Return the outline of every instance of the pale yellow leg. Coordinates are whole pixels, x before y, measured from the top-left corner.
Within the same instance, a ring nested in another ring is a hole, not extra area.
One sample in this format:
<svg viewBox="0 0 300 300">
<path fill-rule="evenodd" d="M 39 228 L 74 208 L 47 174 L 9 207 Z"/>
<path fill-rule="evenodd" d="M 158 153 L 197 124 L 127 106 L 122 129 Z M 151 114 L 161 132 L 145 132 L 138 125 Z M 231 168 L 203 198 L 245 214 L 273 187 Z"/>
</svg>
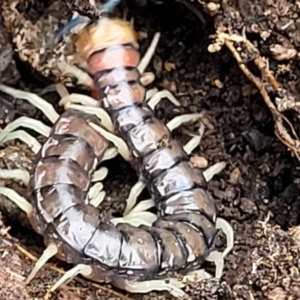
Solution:
<svg viewBox="0 0 300 300">
<path fill-rule="evenodd" d="M 28 284 L 37 274 L 42 267 L 46 264 L 48 260 L 55 256 L 58 252 L 58 247 L 54 244 L 50 243 L 48 246 L 44 251 L 42 255 L 35 264 L 35 265 L 31 272 L 27 278 L 26 280 L 26 284 Z"/>
<path fill-rule="evenodd" d="M 27 170 L 17 169 L 10 170 L 8 169 L 0 169 L 0 178 L 4 179 L 8 179 L 19 180 L 26 186 L 28 186 L 30 178 L 30 175 L 28 171 Z"/>
<path fill-rule="evenodd" d="M 118 149 L 118 153 L 127 161 L 131 158 L 131 154 L 129 149 L 127 145 L 124 141 L 124 140 L 114 134 L 107 131 L 103 128 L 91 122 L 88 122 L 89 125 L 95 130 L 101 134 L 105 138 L 109 141 L 113 143 L 116 148 Z"/>
<path fill-rule="evenodd" d="M 16 129 L 20 127 L 23 127 L 31 129 L 44 136 L 47 137 L 49 136 L 51 128 L 45 125 L 41 122 L 34 119 L 23 116 L 8 124 L 1 132 L 0 135 L 0 144 L 5 139 L 7 135 Z"/>
<path fill-rule="evenodd" d="M 154 36 L 150 45 L 142 59 L 141 58 L 140 62 L 138 66 L 138 69 L 142 75 L 144 73 L 152 58 L 157 47 L 158 41 L 159 43 L 160 34 L 158 31 Z"/>
<path fill-rule="evenodd" d="M 127 215 L 132 209 L 135 205 L 137 201 L 137 199 L 143 190 L 146 186 L 142 181 L 138 181 L 131 189 L 128 197 L 126 200 L 126 208 L 124 212 L 124 215 Z"/>
<path fill-rule="evenodd" d="M 26 100 L 31 104 L 36 107 L 43 112 L 46 117 L 54 124 L 59 117 L 59 115 L 55 110 L 51 104 L 44 100 L 44 99 L 33 93 L 23 91 L 12 88 L 2 84 L 0 84 L 0 91 L 1 91 L 14 97 L 17 98 L 21 99 Z"/>
<path fill-rule="evenodd" d="M 81 274 L 82 276 L 89 277 L 92 273 L 92 269 L 90 266 L 82 264 L 78 264 L 78 265 L 68 271 L 48 290 L 49 293 L 53 293 L 56 289 L 60 287 L 61 285 L 66 284 L 75 278 L 76 276 Z"/>
</svg>

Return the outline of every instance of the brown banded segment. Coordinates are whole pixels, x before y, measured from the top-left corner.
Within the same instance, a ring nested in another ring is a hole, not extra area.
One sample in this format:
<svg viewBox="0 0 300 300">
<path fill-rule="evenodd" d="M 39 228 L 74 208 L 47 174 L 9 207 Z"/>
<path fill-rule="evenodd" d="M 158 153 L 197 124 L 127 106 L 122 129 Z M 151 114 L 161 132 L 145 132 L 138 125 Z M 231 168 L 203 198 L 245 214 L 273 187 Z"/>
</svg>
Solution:
<svg viewBox="0 0 300 300">
<path fill-rule="evenodd" d="M 185 224 L 179 221 L 169 221 L 167 224 L 167 228 L 174 230 L 175 230 L 180 233 L 180 235 L 184 238 L 186 242 L 186 246 L 189 252 L 189 256 L 186 261 L 188 263 L 192 263 L 200 259 L 204 261 L 206 257 L 208 254 L 208 250 L 207 246 L 203 237 L 199 232 L 198 230 L 193 229 L 193 227 L 187 224 Z"/>
<path fill-rule="evenodd" d="M 63 183 L 77 186 L 79 188 L 84 191 L 88 190 L 90 183 L 90 179 L 88 173 L 83 170 L 76 162 L 69 160 L 59 160 L 55 157 L 50 157 L 39 161 L 36 166 L 34 174 L 34 188 L 35 190 L 43 187 L 53 185 L 57 183 Z"/>
<path fill-rule="evenodd" d="M 208 220 L 207 217 L 199 213 L 194 212 L 190 212 L 188 213 L 182 213 L 174 215 L 165 216 L 164 219 L 170 221 L 179 221 L 179 222 L 193 225 L 198 231 L 203 233 L 204 238 L 207 244 L 207 247 L 211 247 L 212 244 L 216 235 L 216 230 L 215 225 Z"/>
<path fill-rule="evenodd" d="M 133 105 L 133 106 L 122 108 L 124 109 L 112 111 L 111 115 L 112 117 L 113 122 L 115 126 L 119 132 L 124 134 L 125 133 L 137 126 L 141 123 L 150 118 L 154 116 L 150 108 L 146 106 Z"/>
<path fill-rule="evenodd" d="M 50 243 L 54 243 L 58 248 L 58 252 L 56 255 L 56 257 L 68 263 L 72 263 L 77 264 L 81 262 L 82 258 L 82 254 L 78 250 L 73 248 L 72 245 L 70 245 L 63 240 L 63 237 L 60 237 L 57 233 L 53 225 L 53 224 L 48 227 L 48 231 L 47 232 L 44 236 L 44 241 L 45 245 L 49 245 Z"/>
<path fill-rule="evenodd" d="M 179 248 L 180 249 L 181 249 L 182 254 L 181 254 L 184 259 L 184 262 L 179 266 L 178 264 L 179 269 L 183 269 L 186 267 L 187 261 L 189 254 L 189 252 L 186 246 L 186 242 L 184 238 L 180 235 L 178 231 L 172 227 L 171 229 L 169 225 L 171 223 L 161 218 L 159 218 L 153 223 L 153 227 L 163 229 L 172 231 L 172 232 L 175 236 L 178 242 Z"/>
<path fill-rule="evenodd" d="M 39 211 L 35 205 L 35 203 L 33 203 L 33 209 L 31 214 L 29 216 L 28 214 L 29 221 L 31 225 L 36 232 L 42 236 L 45 236 L 46 233 L 48 228 L 48 225 L 43 218 L 43 217 L 39 212 Z M 32 195 L 34 196 L 34 192 Z"/>
<path fill-rule="evenodd" d="M 171 168 L 180 161 L 187 160 L 189 159 L 187 155 L 180 144 L 176 140 L 171 140 L 169 144 L 165 148 L 159 149 L 150 154 L 143 157 L 142 162 L 142 171 L 143 175 L 147 180 L 151 180 L 153 178 L 158 176 L 162 172 Z"/>
<path fill-rule="evenodd" d="M 100 52 L 96 52 L 91 55 L 88 62 L 89 66 L 89 72 L 93 75 L 97 74 L 96 73 L 115 68 L 124 67 L 137 67 L 140 59 L 140 55 L 138 51 L 132 47 L 119 45 L 117 46 L 110 47 Z"/>
<path fill-rule="evenodd" d="M 113 268 L 117 269 L 119 264 L 119 258 L 120 256 L 123 237 L 119 230 L 117 230 L 115 226 L 111 224 L 104 223 L 100 223 L 93 235 L 91 239 L 85 247 L 84 252 L 87 256 L 95 260 L 100 263 L 104 267 L 109 268 Z"/>
<path fill-rule="evenodd" d="M 148 119 L 139 125 L 130 130 L 127 134 L 127 140 L 131 147 L 138 156 L 142 157 L 160 148 L 166 147 L 170 140 L 170 133 L 168 129 L 162 122 L 155 118 L 151 118 L 153 119 Z"/>
<path fill-rule="evenodd" d="M 55 218 L 64 213 L 68 209 L 76 204 L 87 203 L 86 194 L 88 193 L 85 193 L 77 187 L 67 184 L 59 183 L 52 186 L 43 187 L 43 188 L 36 190 L 35 194 L 37 199 L 36 203 L 38 211 L 43 217 L 48 224 L 53 222 Z"/>
<path fill-rule="evenodd" d="M 196 186 L 199 187 L 206 186 L 206 183 L 201 171 L 194 168 L 189 161 L 183 161 L 178 164 L 172 168 L 162 173 L 156 177 L 152 181 L 152 185 L 151 192 L 155 195 L 156 201 L 161 201 L 161 198 L 167 197 L 171 197 L 173 194 L 182 192 L 183 191 L 191 189 Z"/>
<path fill-rule="evenodd" d="M 127 106 L 131 106 L 136 103 L 142 103 L 144 100 L 146 94 L 146 90 L 145 89 L 140 83 L 136 83 L 130 84 L 126 82 L 121 82 L 116 86 L 112 88 L 108 88 L 108 90 L 105 94 L 105 102 L 107 102 L 108 108 L 112 110 L 118 110 L 123 108 Z"/>
<path fill-rule="evenodd" d="M 102 126 L 97 119 L 91 115 L 76 111 L 71 110 L 67 110 L 59 119 L 54 126 L 51 134 L 63 135 L 67 134 L 76 136 L 80 137 L 88 143 L 94 150 L 95 154 L 99 160 L 101 160 L 108 146 L 108 143 L 106 139 L 96 131 L 88 125 L 87 120 L 92 122 L 99 126 Z"/>
<path fill-rule="evenodd" d="M 127 276 L 130 278 L 131 273 L 135 277 L 139 275 L 143 278 L 145 275 L 145 269 L 149 272 L 154 273 L 158 270 L 160 264 L 159 249 L 157 249 L 158 245 L 156 241 L 152 235 L 148 232 L 144 230 L 130 225 L 125 223 L 121 223 L 117 225 L 117 229 L 121 231 L 123 238 L 122 246 L 119 261 L 119 270 L 123 272 L 129 271 Z"/>
<path fill-rule="evenodd" d="M 110 86 L 114 86 L 122 82 L 138 82 L 140 78 L 140 75 L 137 69 L 135 68 L 132 69 L 123 67 L 120 67 L 110 70 L 94 74 L 95 85 L 100 89 L 103 89 Z"/>
<path fill-rule="evenodd" d="M 59 235 L 61 239 L 75 250 L 81 255 L 82 251 L 91 239 L 95 231 L 100 223 L 99 214 L 96 208 L 90 205 L 82 204 L 71 207 L 67 210 L 58 218 L 54 220 L 53 225 L 55 229 L 55 232 Z"/>
<path fill-rule="evenodd" d="M 152 227 L 150 231 L 156 232 L 160 237 L 162 241 L 161 243 L 163 248 L 160 267 L 161 268 L 159 276 L 162 276 L 169 270 L 171 269 L 175 271 L 181 269 L 183 265 L 185 265 L 186 261 L 185 250 L 182 249 L 181 244 L 175 234 L 171 231 L 167 229 L 163 228 Z"/>
<path fill-rule="evenodd" d="M 201 188 L 197 188 L 190 190 L 181 192 L 174 195 L 166 199 L 161 201 L 158 205 L 158 209 L 162 216 L 167 215 L 171 215 L 179 213 L 187 212 L 198 211 L 205 214 L 211 222 L 215 222 L 216 218 L 217 209 L 214 202 L 212 198 L 208 192 Z"/>
<path fill-rule="evenodd" d="M 77 162 L 84 170 L 88 173 L 96 167 L 98 161 L 93 150 L 90 145 L 77 136 L 54 135 L 50 136 L 43 146 L 41 152 L 42 158 L 46 157 L 55 156 L 59 157 L 59 159 L 70 159 Z"/>
</svg>

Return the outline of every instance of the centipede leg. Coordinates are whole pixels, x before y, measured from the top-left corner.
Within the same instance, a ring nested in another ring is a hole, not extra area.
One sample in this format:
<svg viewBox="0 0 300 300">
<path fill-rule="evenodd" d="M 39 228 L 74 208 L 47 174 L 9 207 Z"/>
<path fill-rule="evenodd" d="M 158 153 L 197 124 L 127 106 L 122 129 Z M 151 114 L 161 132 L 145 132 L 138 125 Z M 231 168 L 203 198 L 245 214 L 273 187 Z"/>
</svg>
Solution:
<svg viewBox="0 0 300 300">
<path fill-rule="evenodd" d="M 26 284 L 27 284 L 36 276 L 39 271 L 47 262 L 48 261 L 58 253 L 58 247 L 54 244 L 52 243 L 48 245 L 48 246 L 44 251 L 41 257 L 36 262 L 34 267 L 28 276 L 26 280 Z"/>
<path fill-rule="evenodd" d="M 23 127 L 31 129 L 42 135 L 46 137 L 48 137 L 50 133 L 51 128 L 45 125 L 41 122 L 24 116 L 22 116 L 6 126 L 2 131 L 0 134 L 0 142 L 1 144 L 6 137 L 7 139 L 7 135 L 16 129 L 16 128 Z M 26 141 L 26 136 L 24 139 L 24 136 L 20 130 L 17 136 L 17 139 L 20 135 L 21 136 L 20 140 Z M 32 136 L 31 142 L 34 138 Z M 31 143 L 30 145 L 27 146 L 31 146 Z"/>
<path fill-rule="evenodd" d="M 110 148 L 106 150 L 102 159 L 102 161 L 109 160 L 117 156 L 118 154 L 118 149 L 114 147 Z"/>
<path fill-rule="evenodd" d="M 182 282 L 178 280 L 171 278 L 169 278 L 165 280 L 152 280 L 140 282 L 131 282 L 127 280 L 123 279 L 118 279 L 113 282 L 113 284 L 119 288 L 127 291 L 131 293 L 149 293 L 152 291 L 167 291 L 172 295 L 177 298 L 185 297 L 185 299 L 190 299 L 186 293 L 182 290 L 185 286 L 186 285 Z"/>
<path fill-rule="evenodd" d="M 205 128 L 204 124 L 201 122 L 200 121 L 200 126 L 198 131 L 199 133 L 200 134 L 195 136 L 183 147 L 186 153 L 189 155 L 194 151 L 196 147 L 200 145 L 201 140 L 204 134 Z"/>
<path fill-rule="evenodd" d="M 36 139 L 26 132 L 22 130 L 16 130 L 18 131 L 11 132 L 6 135 L 2 140 L 1 143 L 3 143 L 3 144 L 9 141 L 11 141 L 17 139 L 21 140 L 23 142 L 28 145 L 29 148 L 36 154 L 40 151 L 41 147 L 41 145 Z"/>
<path fill-rule="evenodd" d="M 89 126 L 91 126 L 91 127 L 102 135 L 109 141 L 113 143 L 116 148 L 118 149 L 118 153 L 126 160 L 129 161 L 131 154 L 129 149 L 126 143 L 119 137 L 107 131 L 103 128 L 93 123 L 88 121 Z"/>
<path fill-rule="evenodd" d="M 96 116 L 101 122 L 106 129 L 113 132 L 114 128 L 110 117 L 107 112 L 98 106 L 98 101 L 91 97 L 86 95 L 74 93 L 70 94 L 66 88 L 63 84 L 56 84 L 56 90 L 62 99 L 59 101 L 59 105 L 64 107 L 66 109 L 72 109 L 82 111 Z"/>
<path fill-rule="evenodd" d="M 166 126 L 168 127 L 170 131 L 172 131 L 177 128 L 183 124 L 193 122 L 199 121 L 203 118 L 204 114 L 202 113 L 194 113 L 192 114 L 187 114 L 179 116 L 174 117 L 171 121 L 168 122 Z"/>
<path fill-rule="evenodd" d="M 17 169 L 10 170 L 8 169 L 0 169 L 0 178 L 4 179 L 8 179 L 19 180 L 27 187 L 30 179 L 30 175 L 28 171 L 27 170 Z"/>
<path fill-rule="evenodd" d="M 105 167 L 101 167 L 99 170 L 95 171 L 92 177 L 91 182 L 95 182 L 104 180 L 106 177 L 108 173 L 108 169 Z"/>
<path fill-rule="evenodd" d="M 151 43 L 143 57 L 142 57 L 138 66 L 138 69 L 141 74 L 143 74 L 144 73 L 152 58 L 157 47 L 158 41 L 159 43 L 160 34 L 158 31 L 154 36 L 151 42 Z"/>
<path fill-rule="evenodd" d="M 232 249 L 234 245 L 234 231 L 232 227 L 228 222 L 221 218 L 217 218 L 216 223 L 216 228 L 221 230 L 225 233 L 226 237 L 227 246 L 223 252 L 216 251 L 212 251 L 206 259 L 208 261 L 212 262 L 216 265 L 215 278 L 221 278 L 223 272 L 224 264 L 224 259 Z"/>
<path fill-rule="evenodd" d="M 209 182 L 213 177 L 215 175 L 219 173 L 225 168 L 226 164 L 225 162 L 219 162 L 217 163 L 216 163 L 205 170 L 204 169 L 203 174 L 207 182 Z"/>
<path fill-rule="evenodd" d="M 119 223 L 127 223 L 133 226 L 137 227 L 141 225 L 150 226 L 157 220 L 157 215 L 147 211 L 150 208 L 154 206 L 154 201 L 151 199 L 147 199 L 149 200 L 144 200 L 139 203 L 127 214 L 120 218 L 115 218 L 109 221 L 116 225 Z"/>
<path fill-rule="evenodd" d="M 55 110 L 51 104 L 44 100 L 44 99 L 33 93 L 23 91 L 12 88 L 2 84 L 0 84 L 0 91 L 1 91 L 12 96 L 13 97 L 21 99 L 26 100 L 31 104 L 43 112 L 46 117 L 54 124 L 59 117 L 59 115 Z"/>
<path fill-rule="evenodd" d="M 76 276 L 80 274 L 86 277 L 87 277 L 91 276 L 93 271 L 91 266 L 86 265 L 82 264 L 78 264 L 78 265 L 68 271 L 48 290 L 48 293 L 53 293 L 56 289 L 60 287 L 61 285 L 66 284 L 76 277 Z"/>
<path fill-rule="evenodd" d="M 101 204 L 105 197 L 106 192 L 102 191 L 103 187 L 103 185 L 101 182 L 97 182 L 91 187 L 88 193 L 88 198 L 90 199 L 89 203 L 95 207 L 97 207 Z"/>
<path fill-rule="evenodd" d="M 0 193 L 8 198 L 14 203 L 23 211 L 28 215 L 26 216 L 30 216 L 33 210 L 31 203 L 28 202 L 25 198 L 21 196 L 16 192 L 13 189 L 5 187 L 0 187 Z"/>
<path fill-rule="evenodd" d="M 139 181 L 131 188 L 128 198 L 126 200 L 126 208 L 124 212 L 124 215 L 127 215 L 132 209 L 135 205 L 137 201 L 137 199 L 146 186 L 145 182 Z"/>
<path fill-rule="evenodd" d="M 154 110 L 156 105 L 163 99 L 165 98 L 170 101 L 173 105 L 178 106 L 180 106 L 180 102 L 176 99 L 170 91 L 166 90 L 161 90 L 163 91 L 159 91 L 153 94 L 147 102 L 148 105 Z"/>
</svg>

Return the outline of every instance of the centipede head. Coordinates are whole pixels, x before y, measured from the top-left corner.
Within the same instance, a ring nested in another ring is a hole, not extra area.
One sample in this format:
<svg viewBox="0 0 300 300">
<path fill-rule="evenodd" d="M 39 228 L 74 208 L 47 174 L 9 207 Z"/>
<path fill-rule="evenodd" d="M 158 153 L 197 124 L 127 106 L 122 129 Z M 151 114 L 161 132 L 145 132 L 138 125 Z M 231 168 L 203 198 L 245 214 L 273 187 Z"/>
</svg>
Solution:
<svg viewBox="0 0 300 300">
<path fill-rule="evenodd" d="M 138 48 L 137 38 L 137 34 L 132 26 L 129 22 L 118 19 L 111 19 L 106 17 L 102 17 L 96 22 L 92 22 L 85 27 L 80 33 L 77 40 L 76 44 L 77 50 L 84 60 L 88 60 L 92 53 L 103 50 L 110 46 L 124 44 L 132 44 Z"/>
</svg>

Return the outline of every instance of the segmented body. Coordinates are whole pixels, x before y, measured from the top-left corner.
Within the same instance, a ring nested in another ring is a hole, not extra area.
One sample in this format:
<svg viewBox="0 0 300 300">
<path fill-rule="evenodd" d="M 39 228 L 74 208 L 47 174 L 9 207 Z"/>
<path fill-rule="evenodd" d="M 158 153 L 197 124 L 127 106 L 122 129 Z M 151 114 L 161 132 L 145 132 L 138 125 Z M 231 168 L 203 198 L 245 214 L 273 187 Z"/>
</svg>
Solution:
<svg viewBox="0 0 300 300">
<path fill-rule="evenodd" d="M 213 200 L 207 190 L 206 182 L 201 171 L 192 166 L 187 155 L 181 146 L 171 136 L 169 129 L 159 120 L 155 117 L 153 111 L 145 102 L 146 91 L 141 82 L 141 75 L 137 67 L 140 59 L 136 37 L 130 25 L 119 20 L 101 19 L 97 25 L 88 27 L 81 32 L 77 44 L 79 52 L 89 65 L 89 71 L 94 77 L 95 86 L 100 93 L 102 106 L 110 114 L 116 130 L 128 144 L 134 156 L 132 163 L 136 167 L 146 183 L 158 210 L 158 218 L 151 228 L 139 229 L 144 230 L 140 253 L 136 256 L 132 255 L 131 266 L 123 264 L 124 268 L 129 267 L 133 271 L 122 278 L 117 276 L 114 281 L 122 287 L 125 279 L 141 281 L 149 279 L 161 278 L 169 272 L 176 271 L 182 273 L 186 273 L 191 270 L 198 269 L 213 248 L 215 235 L 216 209 Z M 122 244 L 116 240 L 117 255 L 112 259 L 115 268 L 122 260 Z"/>
<path fill-rule="evenodd" d="M 149 232 L 124 223 L 116 226 L 100 219 L 98 210 L 93 206 L 89 204 L 88 193 L 93 173 L 101 161 L 109 143 L 104 137 L 89 126 L 88 121 L 100 126 L 98 119 L 82 112 L 67 110 L 55 123 L 47 140 L 42 146 L 37 156 L 30 183 L 30 191 L 33 198 L 33 210 L 29 218 L 34 229 L 43 236 L 46 245 L 55 244 L 58 248 L 57 256 L 61 259 L 74 264 L 84 263 L 92 267 L 93 273 L 88 277 L 97 281 L 111 281 L 118 271 L 121 274 L 127 271 L 127 267 L 136 268 L 133 266 L 153 263 L 152 252 L 155 246 L 155 241 Z"/>
<path fill-rule="evenodd" d="M 23 1 L 17 0 L 3 0 L 1 4 L 1 11 L 3 22 L 10 35 L 11 33 L 14 50 L 18 55 L 21 61 L 28 64 L 32 68 L 41 76 L 48 80 L 59 82 L 71 87 L 75 86 L 90 89 L 92 84 L 92 80 L 89 75 L 85 72 L 85 64 L 76 54 L 74 43 L 75 33 L 70 33 L 65 36 L 63 40 L 57 44 L 54 43 L 55 32 L 71 18 L 70 12 L 64 4 L 64 1 L 56 1 L 45 10 L 44 14 L 35 20 L 25 16 L 25 12 L 19 12 L 18 7 L 24 5 Z"/>
<path fill-rule="evenodd" d="M 69 262 L 77 262 L 83 259 L 81 255 L 95 231 L 100 222 L 97 209 L 88 203 L 88 193 L 91 181 L 91 177 L 95 169 L 99 164 L 108 146 L 106 139 L 90 127 L 86 122 L 89 120 L 99 124 L 96 118 L 84 113 L 69 110 L 62 114 L 53 127 L 49 137 L 46 142 L 42 145 L 41 149 L 37 156 L 33 172 L 30 183 L 30 190 L 34 199 L 33 204 L 33 211 L 30 220 L 32 225 L 37 232 L 44 236 L 46 244 L 53 242 L 59 247 L 58 256 L 63 259 Z"/>
</svg>

